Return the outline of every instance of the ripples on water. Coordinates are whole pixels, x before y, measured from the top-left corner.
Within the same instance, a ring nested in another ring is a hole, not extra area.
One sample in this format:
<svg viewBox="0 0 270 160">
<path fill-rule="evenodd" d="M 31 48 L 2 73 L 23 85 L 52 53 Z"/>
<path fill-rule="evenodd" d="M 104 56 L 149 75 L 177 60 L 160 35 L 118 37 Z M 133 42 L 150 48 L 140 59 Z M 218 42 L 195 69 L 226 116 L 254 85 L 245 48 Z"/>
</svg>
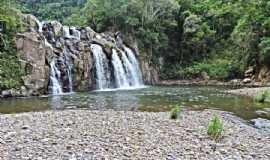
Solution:
<svg viewBox="0 0 270 160">
<path fill-rule="evenodd" d="M 158 87 L 150 87 L 137 90 L 114 90 L 103 92 L 94 91 L 90 92 L 76 93 L 58 96 L 49 97 L 29 98 L 10 99 L 0 100 L 0 113 L 13 113 L 35 111 L 42 111 L 50 109 L 56 110 L 71 109 L 110 110 L 108 109 L 117 110 L 147 111 L 156 112 L 169 111 L 171 105 L 175 105 L 177 104 L 182 105 L 187 109 L 196 110 L 200 110 L 208 108 L 212 108 L 231 112 L 240 117 L 248 120 L 260 117 L 270 119 L 270 117 L 256 114 L 256 111 L 268 107 L 268 104 L 255 104 L 251 98 L 243 97 L 224 93 L 225 88 L 205 87 L 181 87 L 177 86 L 171 87 Z"/>
</svg>

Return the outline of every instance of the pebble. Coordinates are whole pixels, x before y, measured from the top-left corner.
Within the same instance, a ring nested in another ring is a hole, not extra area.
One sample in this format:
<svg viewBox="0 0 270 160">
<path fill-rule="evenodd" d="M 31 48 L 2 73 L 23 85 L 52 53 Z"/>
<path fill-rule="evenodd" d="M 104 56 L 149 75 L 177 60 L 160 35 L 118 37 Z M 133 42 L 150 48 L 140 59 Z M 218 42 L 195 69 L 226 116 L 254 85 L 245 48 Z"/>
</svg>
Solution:
<svg viewBox="0 0 270 160">
<path fill-rule="evenodd" d="M 191 111 L 183 111 L 183 119 L 175 121 L 169 119 L 170 113 L 156 113 L 113 111 L 65 110 L 67 111 L 53 111 L 17 114 L 16 116 L 8 115 L 0 115 L 0 159 L 72 159 L 76 160 L 101 159 L 166 159 L 170 160 L 185 159 L 255 159 L 270 159 L 269 151 L 270 149 L 270 134 L 264 134 L 257 129 L 244 123 L 238 118 L 221 111 L 206 110 L 201 112 Z M 210 139 L 207 134 L 207 127 L 210 120 L 216 114 L 221 115 L 224 119 L 224 136 L 218 143 Z"/>
</svg>

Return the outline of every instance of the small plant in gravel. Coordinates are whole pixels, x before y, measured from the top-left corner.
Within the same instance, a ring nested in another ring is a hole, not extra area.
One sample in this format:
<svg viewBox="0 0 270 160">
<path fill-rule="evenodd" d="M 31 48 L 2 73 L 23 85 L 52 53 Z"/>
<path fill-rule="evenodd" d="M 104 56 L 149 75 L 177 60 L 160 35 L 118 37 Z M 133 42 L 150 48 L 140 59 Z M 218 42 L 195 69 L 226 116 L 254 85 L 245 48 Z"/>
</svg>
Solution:
<svg viewBox="0 0 270 160">
<path fill-rule="evenodd" d="M 182 109 L 182 107 L 178 105 L 176 105 L 172 108 L 170 118 L 173 119 L 179 119 L 181 115 Z"/>
<path fill-rule="evenodd" d="M 218 117 L 220 116 L 215 115 L 213 119 L 211 121 L 208 126 L 207 134 L 216 141 L 221 138 L 222 133 L 224 129 L 223 121 L 222 118 Z"/>
<path fill-rule="evenodd" d="M 270 92 L 268 91 L 262 91 L 262 92 L 255 96 L 254 101 L 255 99 L 255 102 L 263 103 L 268 99 L 270 99 Z"/>
</svg>

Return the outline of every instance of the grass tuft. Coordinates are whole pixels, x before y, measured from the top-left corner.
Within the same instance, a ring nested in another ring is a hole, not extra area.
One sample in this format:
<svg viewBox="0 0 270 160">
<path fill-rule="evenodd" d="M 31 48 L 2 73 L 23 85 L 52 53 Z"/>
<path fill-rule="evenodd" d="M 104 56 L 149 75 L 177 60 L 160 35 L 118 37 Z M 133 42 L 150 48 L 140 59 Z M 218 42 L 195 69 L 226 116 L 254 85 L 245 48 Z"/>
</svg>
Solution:
<svg viewBox="0 0 270 160">
<path fill-rule="evenodd" d="M 222 118 L 218 117 L 220 116 L 215 115 L 213 119 L 210 122 L 208 126 L 207 134 L 213 139 L 216 141 L 221 138 L 222 133 L 224 129 L 223 121 Z"/>
<path fill-rule="evenodd" d="M 171 111 L 171 114 L 170 118 L 173 119 L 179 119 L 181 115 L 182 109 L 182 107 L 178 105 L 177 105 L 173 107 Z"/>
</svg>

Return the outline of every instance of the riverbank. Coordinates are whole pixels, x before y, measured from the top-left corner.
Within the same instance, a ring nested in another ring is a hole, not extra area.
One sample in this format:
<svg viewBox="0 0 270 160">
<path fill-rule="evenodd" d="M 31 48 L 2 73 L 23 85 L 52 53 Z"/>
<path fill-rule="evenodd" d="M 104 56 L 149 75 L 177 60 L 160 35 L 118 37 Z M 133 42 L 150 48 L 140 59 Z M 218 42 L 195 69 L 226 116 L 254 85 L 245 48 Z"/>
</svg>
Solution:
<svg viewBox="0 0 270 160">
<path fill-rule="evenodd" d="M 211 80 L 207 81 L 199 79 L 195 79 L 191 80 L 163 80 L 158 82 L 157 85 L 163 85 L 167 86 L 176 85 L 193 86 L 227 86 L 233 88 L 250 87 L 250 88 L 259 87 L 264 87 L 269 86 L 269 84 L 265 85 L 259 82 L 244 83 L 240 80 L 232 80 L 227 82 L 223 81 Z"/>
<path fill-rule="evenodd" d="M 260 87 L 258 88 L 246 88 L 231 90 L 227 92 L 229 93 L 238 95 L 245 96 L 252 97 L 252 98 L 258 95 L 258 94 L 263 92 L 267 90 L 270 90 L 270 87 Z"/>
<path fill-rule="evenodd" d="M 243 123 L 237 118 L 225 112 L 207 110 L 199 112 L 191 111 L 185 111 L 181 120 L 175 121 L 169 119 L 169 113 L 122 112 L 110 111 L 105 111 L 70 110 L 66 111 L 54 111 L 8 115 L 0 115 L 0 159 L 103 159 L 203 159 L 270 159 L 270 137 L 261 133 L 256 129 Z M 222 116 L 225 121 L 225 131 L 222 139 L 218 144 L 211 140 L 206 133 L 207 125 L 215 113 Z"/>
<path fill-rule="evenodd" d="M 194 86 L 222 86 L 227 87 L 233 89 L 225 92 L 227 92 L 227 93 L 244 96 L 252 97 L 252 98 L 259 94 L 260 93 L 266 90 L 270 90 L 270 88 L 269 84 L 265 85 L 262 84 L 258 82 L 247 83 L 243 83 L 239 81 L 235 80 L 234 82 L 234 80 L 227 82 L 218 81 L 212 80 L 208 81 L 200 80 L 163 80 L 165 81 L 160 81 L 158 85 L 173 86 L 173 85 Z"/>
</svg>

